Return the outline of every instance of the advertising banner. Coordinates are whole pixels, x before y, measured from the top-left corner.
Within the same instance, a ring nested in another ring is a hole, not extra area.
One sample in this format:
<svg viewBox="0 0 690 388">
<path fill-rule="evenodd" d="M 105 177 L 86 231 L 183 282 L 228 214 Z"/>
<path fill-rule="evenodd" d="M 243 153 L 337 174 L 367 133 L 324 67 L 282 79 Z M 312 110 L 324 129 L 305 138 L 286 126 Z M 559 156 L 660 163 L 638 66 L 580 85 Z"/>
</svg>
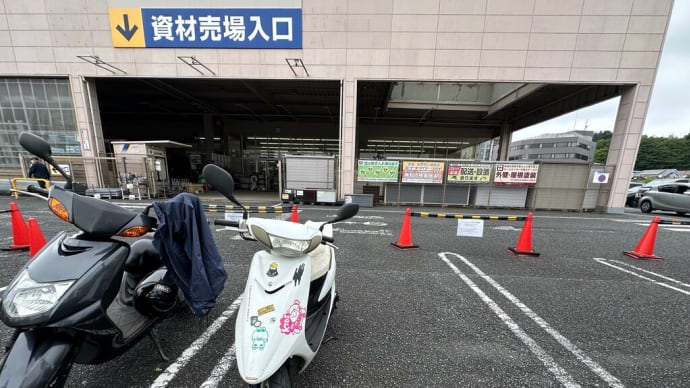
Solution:
<svg viewBox="0 0 690 388">
<path fill-rule="evenodd" d="M 402 176 L 402 183 L 426 183 L 439 184 L 443 183 L 443 177 L 445 162 L 417 161 L 403 161 Z"/>
<path fill-rule="evenodd" d="M 395 183 L 398 181 L 399 165 L 399 161 L 362 160 L 359 159 L 357 169 L 357 182 L 391 182 Z"/>
<path fill-rule="evenodd" d="M 514 163 L 516 164 L 495 164 L 494 184 L 501 186 L 532 186 L 536 185 L 539 166 L 538 164 Z"/>
<path fill-rule="evenodd" d="M 447 183 L 490 183 L 491 177 L 491 165 L 489 164 L 468 163 L 454 162 L 449 162 L 447 172 Z"/>
</svg>

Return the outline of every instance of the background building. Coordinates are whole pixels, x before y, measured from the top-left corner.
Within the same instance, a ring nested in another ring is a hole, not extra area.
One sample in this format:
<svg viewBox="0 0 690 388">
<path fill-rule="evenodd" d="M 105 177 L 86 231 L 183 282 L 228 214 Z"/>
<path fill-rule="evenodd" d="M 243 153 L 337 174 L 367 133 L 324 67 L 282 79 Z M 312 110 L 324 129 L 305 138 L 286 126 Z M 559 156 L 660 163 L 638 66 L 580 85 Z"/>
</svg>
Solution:
<svg viewBox="0 0 690 388">
<path fill-rule="evenodd" d="M 17 134 L 24 129 L 36 132 L 56 144 L 56 153 L 78 178 L 92 187 L 116 184 L 126 166 L 114 158 L 112 141 L 164 140 L 191 146 L 164 150 L 164 156 L 145 161 L 151 180 L 159 166 L 168 169 L 171 180 L 193 176 L 204 162 L 214 160 L 242 178 L 258 172 L 267 179 L 276 173 L 281 155 L 298 152 L 336 156 L 338 197 L 358 191 L 356 161 L 371 154 L 387 157 L 387 147 L 402 154 L 433 158 L 453 158 L 463 148 L 499 138 L 498 160 L 508 160 L 511 132 L 610 98 L 621 97 L 607 164 L 614 172 L 599 200 L 609 210 L 622 212 L 672 7 L 673 0 L 436 0 L 424 1 L 402 0 L 269 0 L 258 6 L 239 0 L 202 1 L 154 0 L 143 3 L 131 0 L 5 0 L 0 8 L 0 135 L 6 147 L 0 152 L 0 172 L 10 177 L 22 173 L 27 156 L 17 147 Z"/>
<path fill-rule="evenodd" d="M 596 142 L 592 141 L 593 131 L 571 131 L 569 132 L 554 134 L 546 134 L 531 138 L 511 143 L 508 160 L 525 161 L 529 160 L 534 161 L 539 160 L 544 161 L 577 163 L 588 163 L 593 161 L 596 147 Z"/>
</svg>

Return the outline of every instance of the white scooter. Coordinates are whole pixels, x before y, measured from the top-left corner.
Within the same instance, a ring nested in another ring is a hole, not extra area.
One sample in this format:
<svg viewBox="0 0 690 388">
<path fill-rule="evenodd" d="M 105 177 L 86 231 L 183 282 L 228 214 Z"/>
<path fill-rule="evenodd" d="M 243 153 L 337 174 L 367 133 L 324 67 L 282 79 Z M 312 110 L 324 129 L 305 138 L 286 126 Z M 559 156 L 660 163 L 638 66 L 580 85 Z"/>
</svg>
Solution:
<svg viewBox="0 0 690 388">
<path fill-rule="evenodd" d="M 353 203 L 348 203 L 341 207 L 334 218 L 324 222 L 308 221 L 304 224 L 274 219 L 249 218 L 246 210 L 233 195 L 234 184 L 231 175 L 216 165 L 210 164 L 204 167 L 202 174 L 207 182 L 231 201 L 244 209 L 243 217 L 240 221 L 214 220 L 214 224 L 236 227 L 244 239 L 258 241 L 268 248 L 254 253 L 240 308 L 236 319 L 235 340 L 237 363 L 240 375 L 247 384 L 263 387 L 294 387 L 297 373 L 303 371 L 313 359 L 322 343 L 328 322 L 337 300 L 335 284 L 336 266 L 331 224 L 348 219 L 357 214 L 359 206 Z"/>
</svg>

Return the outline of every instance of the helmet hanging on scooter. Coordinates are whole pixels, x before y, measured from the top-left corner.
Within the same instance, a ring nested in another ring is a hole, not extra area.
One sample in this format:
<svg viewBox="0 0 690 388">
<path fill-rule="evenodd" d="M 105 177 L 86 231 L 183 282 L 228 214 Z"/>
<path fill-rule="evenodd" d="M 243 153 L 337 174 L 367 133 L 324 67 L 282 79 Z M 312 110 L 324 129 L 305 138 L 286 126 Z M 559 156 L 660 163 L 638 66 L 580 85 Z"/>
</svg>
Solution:
<svg viewBox="0 0 690 388">
<path fill-rule="evenodd" d="M 156 316 L 168 312 L 174 308 L 176 304 L 178 293 L 178 289 L 176 285 L 160 281 L 148 281 L 145 279 L 134 289 L 134 306 L 141 314 L 149 316 Z"/>
</svg>

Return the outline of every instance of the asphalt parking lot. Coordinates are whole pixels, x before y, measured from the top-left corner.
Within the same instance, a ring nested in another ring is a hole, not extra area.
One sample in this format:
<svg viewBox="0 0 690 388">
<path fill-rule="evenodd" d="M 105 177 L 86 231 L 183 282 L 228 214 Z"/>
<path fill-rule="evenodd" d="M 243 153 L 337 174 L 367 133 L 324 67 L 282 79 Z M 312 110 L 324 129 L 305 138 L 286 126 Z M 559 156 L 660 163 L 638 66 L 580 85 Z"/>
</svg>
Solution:
<svg viewBox="0 0 690 388">
<path fill-rule="evenodd" d="M 687 325 L 690 308 L 690 269 L 687 263 L 690 225 L 658 225 L 652 251 L 663 261 L 635 261 L 621 252 L 635 249 L 655 216 L 687 223 L 690 219 L 667 213 L 642 214 L 636 209 L 627 209 L 625 214 L 533 212 L 531 244 L 540 257 L 516 257 L 506 250 L 517 245 L 524 225 L 523 221 L 483 220 L 482 237 L 459 236 L 457 219 L 411 217 L 411 238 L 418 249 L 401 251 L 390 244 L 399 239 L 406 208 L 381 206 L 361 209 L 357 217 L 335 226 L 338 266 L 337 285 L 341 300 L 326 335 L 334 339 L 323 345 L 315 360 L 299 378 L 301 387 L 539 386 L 581 386 L 684 387 L 690 379 L 690 330 Z M 200 321 L 185 310 L 157 327 L 163 348 L 172 361 L 162 362 L 149 338 L 121 357 L 100 365 L 75 365 L 67 387 L 243 387 L 234 362 L 234 316 L 252 254 L 260 244 L 235 239 L 233 233 L 212 227 L 216 243 L 223 255 L 229 276 L 224 290 L 209 317 Z M 35 216 L 47 240 L 69 226 L 51 214 L 41 199 L 0 197 L 0 210 L 8 209 L 13 200 L 26 218 Z M 28 259 L 28 253 L 0 251 L 0 287 L 7 284 Z M 412 208 L 418 211 L 470 214 L 526 216 L 526 210 Z M 336 213 L 335 206 L 304 206 L 299 208 L 299 221 L 324 219 Z M 9 213 L 0 214 L 0 244 L 8 247 L 12 240 Z M 137 211 L 146 202 L 114 201 Z M 259 215 L 272 218 L 289 218 L 289 213 Z M 0 335 L 6 341 L 11 329 L 1 326 Z M 218 213 L 205 213 L 209 219 L 223 217 Z"/>
</svg>

